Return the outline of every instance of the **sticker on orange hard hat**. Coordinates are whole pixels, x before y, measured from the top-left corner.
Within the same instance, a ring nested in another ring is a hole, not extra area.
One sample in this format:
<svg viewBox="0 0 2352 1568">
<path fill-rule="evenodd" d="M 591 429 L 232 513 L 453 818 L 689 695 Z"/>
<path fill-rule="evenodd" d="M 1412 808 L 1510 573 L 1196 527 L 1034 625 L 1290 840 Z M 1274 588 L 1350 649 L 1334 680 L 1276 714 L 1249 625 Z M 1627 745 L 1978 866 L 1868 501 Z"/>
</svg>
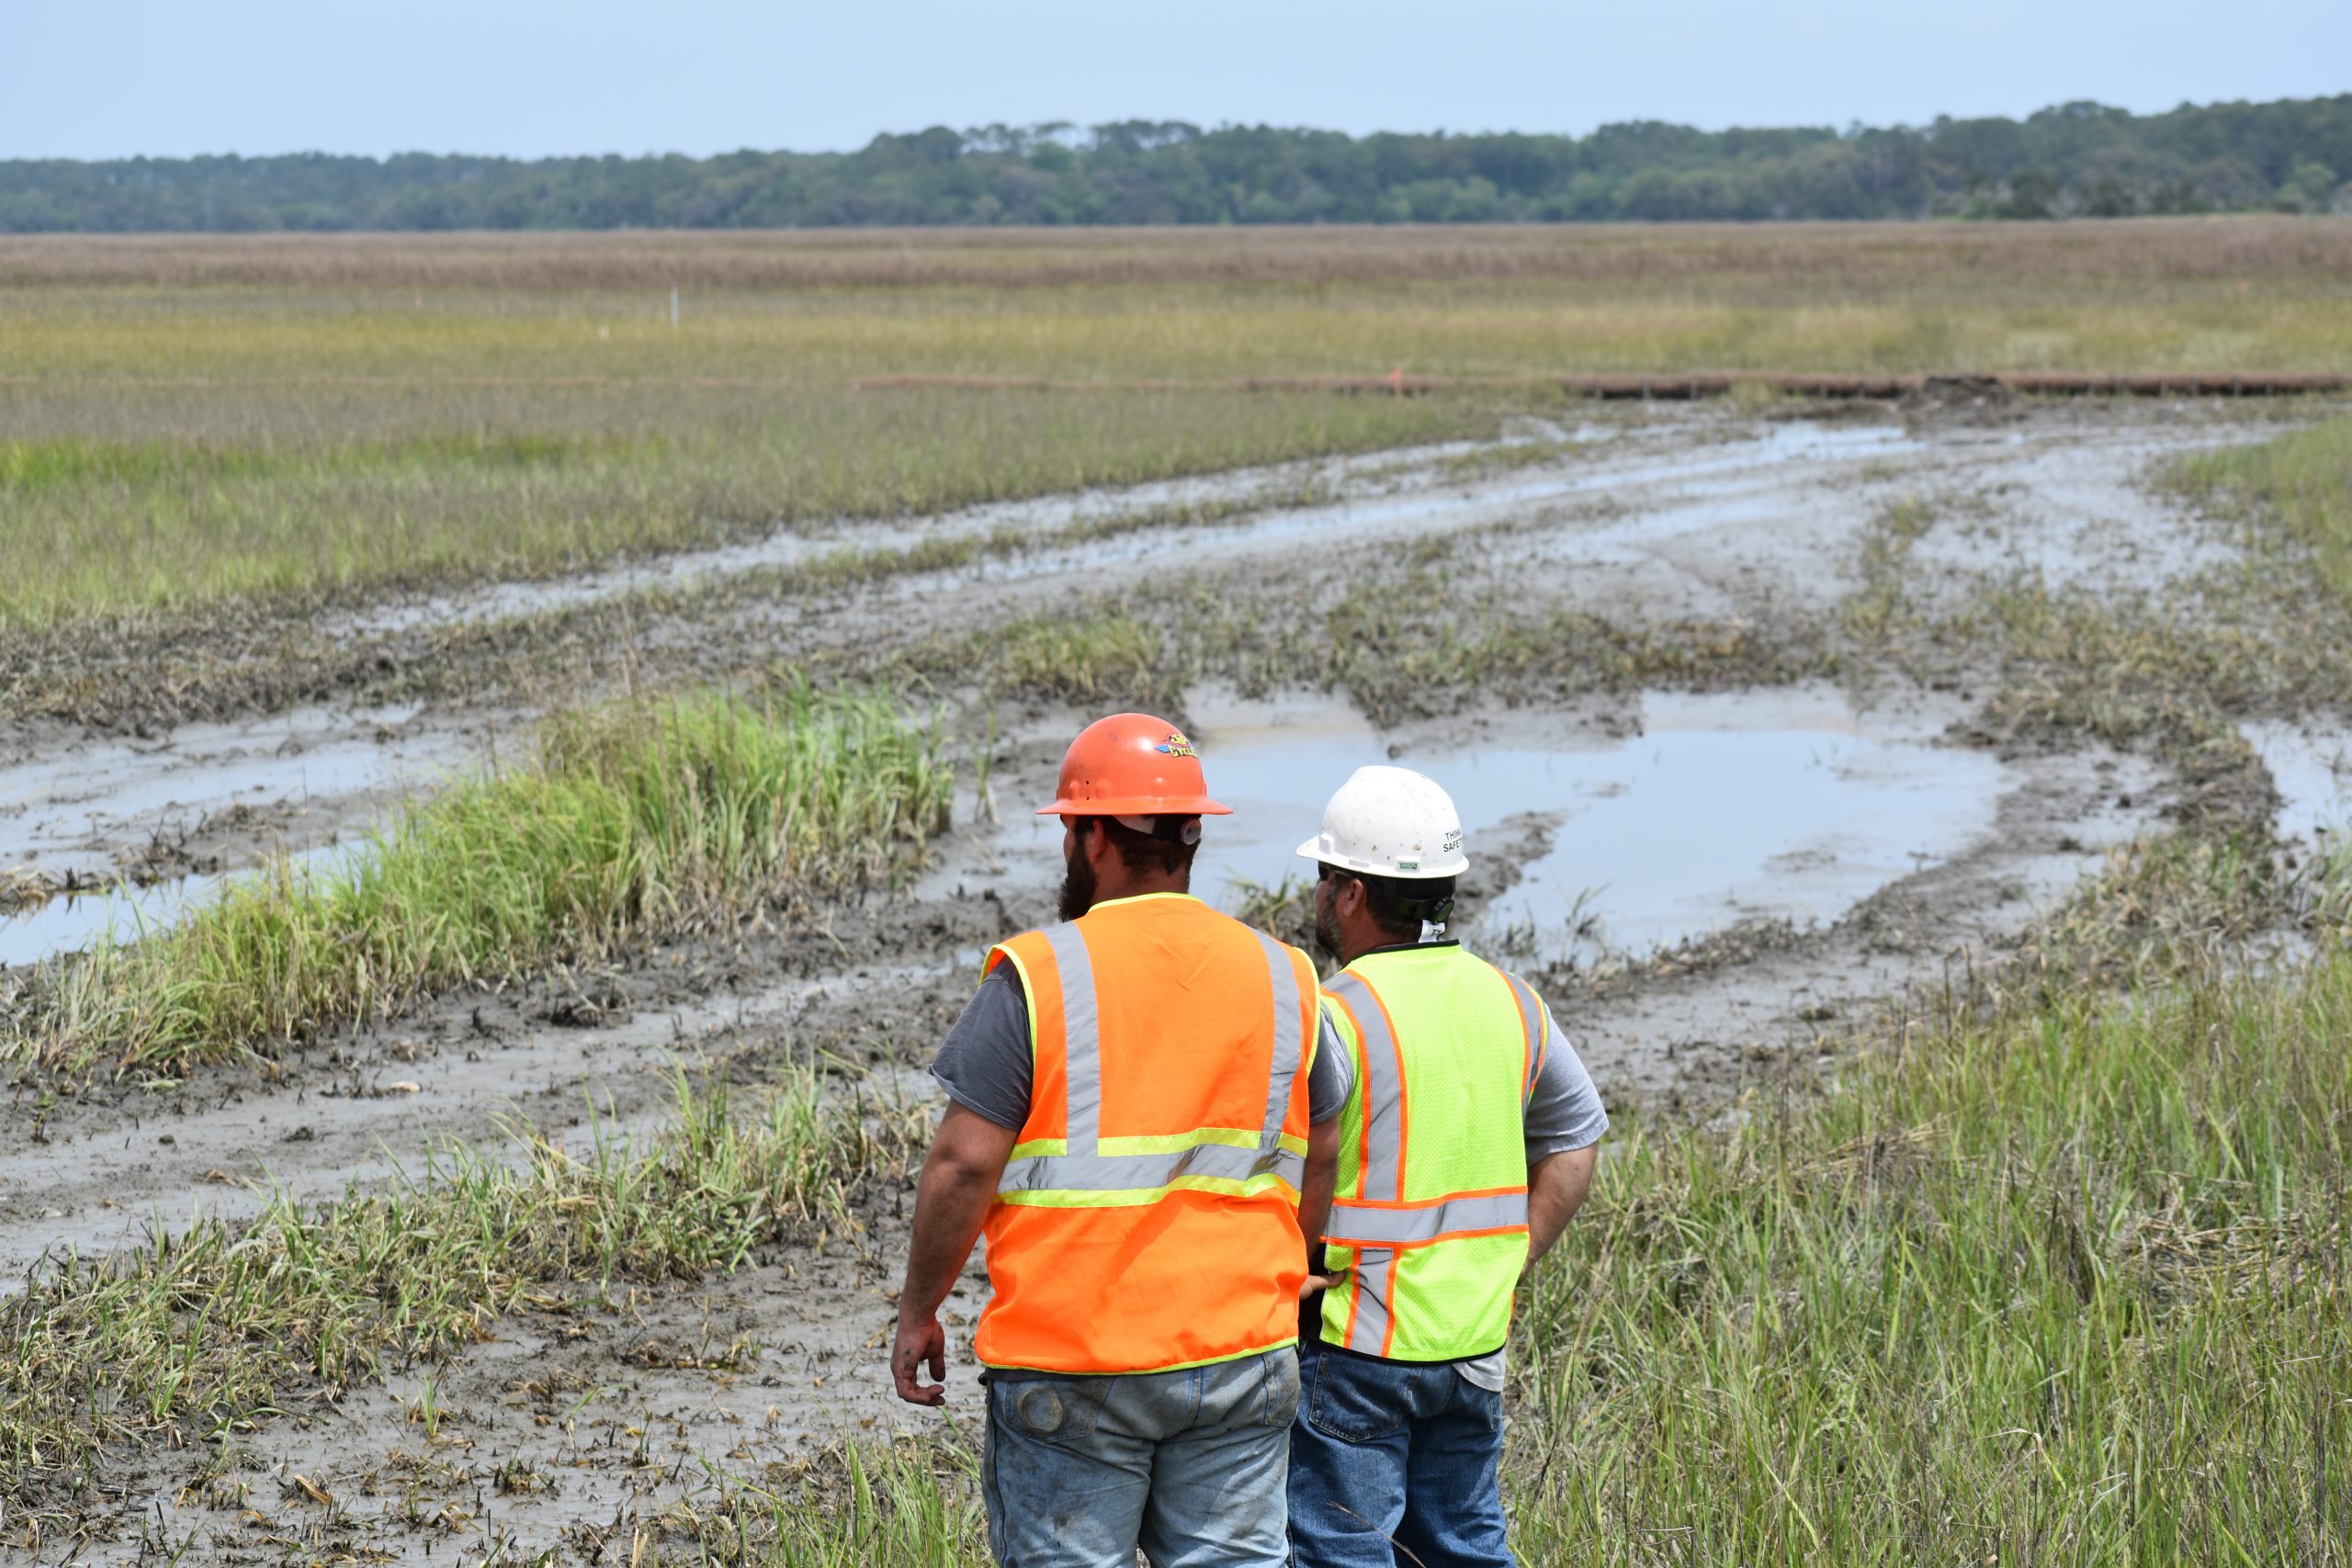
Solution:
<svg viewBox="0 0 2352 1568">
<path fill-rule="evenodd" d="M 1156 751 L 1182 758 L 1197 758 L 1197 753 L 1190 741 L 1181 731 L 1171 730 L 1166 740 L 1154 748 Z"/>
</svg>

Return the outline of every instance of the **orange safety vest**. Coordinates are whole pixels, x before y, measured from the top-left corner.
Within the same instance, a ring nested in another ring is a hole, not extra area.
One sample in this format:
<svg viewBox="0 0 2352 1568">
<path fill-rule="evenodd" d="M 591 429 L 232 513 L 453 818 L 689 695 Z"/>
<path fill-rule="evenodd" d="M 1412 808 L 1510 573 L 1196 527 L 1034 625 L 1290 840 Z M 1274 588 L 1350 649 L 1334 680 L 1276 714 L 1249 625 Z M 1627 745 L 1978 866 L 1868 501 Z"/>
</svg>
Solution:
<svg viewBox="0 0 2352 1568">
<path fill-rule="evenodd" d="M 1136 1373 L 1213 1363 L 1295 1343 L 1306 1250 L 1296 1216 L 1308 1134 L 1307 1068 L 1317 1034 L 1317 983 L 1307 957 L 1183 894 L 1111 900 L 1074 921 L 1014 937 L 990 952 L 987 967 L 1012 963 L 1027 998 L 1034 1061 L 1031 1108 L 999 1186 L 985 1228 L 992 1296 L 978 1327 L 977 1355 L 985 1365 L 1074 1373 Z"/>
</svg>

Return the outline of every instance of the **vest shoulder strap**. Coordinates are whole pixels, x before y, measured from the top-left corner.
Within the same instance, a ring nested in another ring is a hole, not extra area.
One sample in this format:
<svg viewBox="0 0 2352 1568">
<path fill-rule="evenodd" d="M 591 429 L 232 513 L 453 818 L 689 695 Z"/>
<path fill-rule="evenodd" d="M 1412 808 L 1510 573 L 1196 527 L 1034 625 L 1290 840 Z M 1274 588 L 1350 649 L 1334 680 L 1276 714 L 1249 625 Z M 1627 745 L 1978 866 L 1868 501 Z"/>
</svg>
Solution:
<svg viewBox="0 0 2352 1568">
<path fill-rule="evenodd" d="M 1525 1041 L 1525 1060 L 1522 1077 L 1522 1107 L 1532 1100 L 1534 1086 L 1541 1074 L 1550 1045 L 1549 1013 L 1541 998 L 1526 981 L 1511 972 L 1489 965 L 1509 986 L 1519 1012 Z"/>
</svg>

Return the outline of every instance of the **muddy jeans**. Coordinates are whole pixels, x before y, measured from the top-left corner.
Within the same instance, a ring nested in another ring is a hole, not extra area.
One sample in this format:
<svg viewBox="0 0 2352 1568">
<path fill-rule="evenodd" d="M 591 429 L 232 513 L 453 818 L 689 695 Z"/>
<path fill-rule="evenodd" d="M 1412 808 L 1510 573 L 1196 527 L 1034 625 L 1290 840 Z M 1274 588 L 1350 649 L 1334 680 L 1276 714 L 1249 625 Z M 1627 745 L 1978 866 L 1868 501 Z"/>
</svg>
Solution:
<svg viewBox="0 0 2352 1568">
<path fill-rule="evenodd" d="M 998 1370 L 987 1372 L 988 1411 L 983 1482 L 991 1551 L 1003 1568 L 1134 1568 L 1139 1545 L 1155 1568 L 1282 1568 L 1286 1561 L 1286 1484 L 1290 1433 L 1300 1393 L 1295 1353 L 1286 1348 L 1180 1371 L 1121 1376 L 1078 1376 Z"/>
</svg>

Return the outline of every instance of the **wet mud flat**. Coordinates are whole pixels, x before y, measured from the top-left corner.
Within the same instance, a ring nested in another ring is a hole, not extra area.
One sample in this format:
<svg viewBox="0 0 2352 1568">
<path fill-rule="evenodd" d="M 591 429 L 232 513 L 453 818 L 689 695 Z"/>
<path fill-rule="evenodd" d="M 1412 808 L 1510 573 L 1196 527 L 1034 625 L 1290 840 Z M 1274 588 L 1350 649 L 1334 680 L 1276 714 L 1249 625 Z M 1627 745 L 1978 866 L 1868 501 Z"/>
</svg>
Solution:
<svg viewBox="0 0 2352 1568">
<path fill-rule="evenodd" d="M 1449 692 L 1373 718 L 1356 694 L 1204 674 L 1174 702 L 1238 815 L 1210 826 L 1199 891 L 1227 907 L 1307 867 L 1293 856 L 1324 795 L 1357 763 L 1395 759 L 1453 787 L 1483 863 L 1464 893 L 1465 938 L 1538 980 L 1616 1104 L 1713 1104 L 1812 1056 L 1842 1023 L 1959 965 L 1990 962 L 2120 844 L 2179 819 L 2192 784 L 2163 746 L 2019 728 L 1989 711 L 2003 672 L 1963 654 L 1916 664 L 1847 641 L 1797 680 L 1514 689 L 1515 701 Z M 1539 454 L 1449 451 L 1356 465 L 1278 505 L 1073 538 L 1070 505 L 1035 520 L 1039 547 L 781 598 L 748 589 L 760 568 L 681 575 L 639 611 L 638 675 L 721 673 L 848 646 L 882 659 L 952 626 L 980 629 L 1177 579 L 1236 604 L 1308 603 L 1340 560 L 1395 561 L 1443 536 L 1451 581 L 1504 587 L 1528 604 L 1832 639 L 1871 582 L 1871 544 L 1906 504 L 1936 508 L 1905 558 L 1915 603 L 1957 604 L 1973 583 L 2029 579 L 2124 603 L 2235 558 L 2233 532 L 2150 481 L 2165 457 L 2278 428 L 2173 407 L 2073 407 L 1906 419 L 1880 409 L 1782 421 L 1714 410 L 1523 437 Z M 658 1125 L 679 1063 L 752 1089 L 789 1068 L 927 1095 L 920 1067 L 969 991 L 991 940 L 1049 918 L 1059 834 L 1025 809 L 1046 795 L 1066 736 L 1104 702 L 974 680 L 938 692 L 951 729 L 990 737 L 988 799 L 967 793 L 920 876 L 838 903 L 775 910 L 737 931 L 630 953 L 598 971 L 436 998 L 406 1016 L 163 1089 L 17 1085 L 0 1167 L 0 1262 L 19 1277 L 46 1253 L 108 1251 L 204 1213 L 253 1213 L 266 1185 L 316 1199 L 380 1183 L 445 1139 L 493 1149 L 516 1115 L 563 1140 Z M 784 1473 L 812 1443 L 938 1427 L 888 1397 L 880 1361 L 908 1197 L 903 1173 L 876 1173 L 854 1234 L 776 1250 L 728 1278 L 639 1290 L 618 1306 L 503 1319 L 467 1354 L 301 1404 L 212 1452 L 130 1454 L 80 1509 L 90 1561 L 133 1555 L 143 1525 L 209 1562 L 346 1553 L 383 1561 L 608 1560 L 683 1529 L 736 1477 Z M 360 690 L 132 739 L 49 724 L 11 764 L 0 830 L 15 852 L 97 873 L 179 823 L 201 844 L 207 868 L 151 883 L 153 919 L 273 852 L 328 846 L 487 755 L 528 721 L 510 690 L 383 708 Z M 2317 708 L 2241 716 L 2277 832 L 2313 842 L 2337 819 L 2345 715 Z M 7 918 L 11 964 L 51 962 L 99 929 L 29 924 L 92 903 L 55 898 Z M 528 614 L 562 618 L 617 601 L 603 579 Z M 596 671 L 564 665 L 548 700 L 596 687 Z M 249 832 L 225 814 L 266 796 Z M 958 1420 L 978 1418 L 969 1383 L 956 1384 Z M 61 1520 L 37 1560 L 61 1561 Z"/>
</svg>

